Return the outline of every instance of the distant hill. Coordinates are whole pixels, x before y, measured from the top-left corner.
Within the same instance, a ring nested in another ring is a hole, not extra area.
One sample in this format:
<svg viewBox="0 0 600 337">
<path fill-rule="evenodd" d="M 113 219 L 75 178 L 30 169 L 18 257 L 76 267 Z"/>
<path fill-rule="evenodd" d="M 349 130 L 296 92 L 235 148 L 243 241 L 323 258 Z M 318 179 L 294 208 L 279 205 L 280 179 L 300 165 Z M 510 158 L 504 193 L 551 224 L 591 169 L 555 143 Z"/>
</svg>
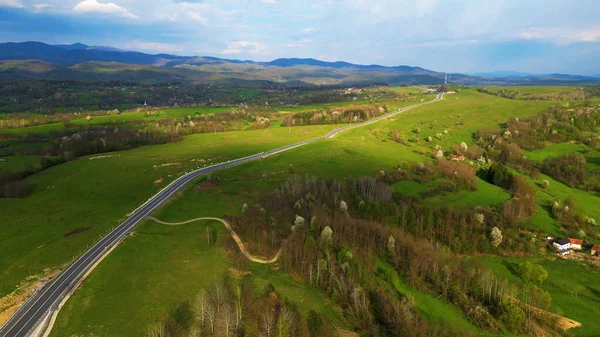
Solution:
<svg viewBox="0 0 600 337">
<path fill-rule="evenodd" d="M 225 59 L 208 56 L 181 56 L 166 54 L 148 54 L 101 46 L 90 46 L 80 43 L 65 45 L 51 45 L 40 42 L 9 43 L 0 43 L 0 78 L 21 79 L 121 80 L 147 82 L 181 81 L 196 83 L 219 81 L 265 81 L 279 83 L 317 85 L 353 85 L 374 83 L 391 85 L 444 84 L 446 74 L 408 65 L 391 66 L 373 65 L 359 65 L 341 61 L 330 62 L 307 58 L 282 58 L 267 62 Z M 494 85 L 595 84 L 600 83 L 600 78 L 559 74 L 541 75 L 513 72 L 493 72 L 466 75 L 460 74 L 450 74 L 450 83 L 464 85 Z"/>
</svg>

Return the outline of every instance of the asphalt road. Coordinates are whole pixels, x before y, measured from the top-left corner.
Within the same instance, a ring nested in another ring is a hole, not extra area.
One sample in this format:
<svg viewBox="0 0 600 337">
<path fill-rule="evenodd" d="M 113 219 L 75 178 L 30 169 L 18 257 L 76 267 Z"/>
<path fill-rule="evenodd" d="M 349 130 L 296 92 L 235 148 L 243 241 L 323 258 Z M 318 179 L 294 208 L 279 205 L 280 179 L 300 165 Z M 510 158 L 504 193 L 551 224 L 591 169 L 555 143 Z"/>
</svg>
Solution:
<svg viewBox="0 0 600 337">
<path fill-rule="evenodd" d="M 444 95 L 439 93 L 436 99 L 402 108 L 393 112 L 359 124 L 354 124 L 334 130 L 323 137 L 319 137 L 265 152 L 199 169 L 181 176 L 152 197 L 145 203 L 130 214 L 128 218 L 67 267 L 60 274 L 29 298 L 9 320 L 0 328 L 0 337 L 23 337 L 33 330 L 42 319 L 53 311 L 61 300 L 71 290 L 90 267 L 102 256 L 106 250 L 119 243 L 121 239 L 139 223 L 174 194 L 183 188 L 191 181 L 200 176 L 251 161 L 258 160 L 308 144 L 326 138 L 332 138 L 339 133 L 351 129 L 368 125 L 410 109 L 442 100 Z"/>
</svg>

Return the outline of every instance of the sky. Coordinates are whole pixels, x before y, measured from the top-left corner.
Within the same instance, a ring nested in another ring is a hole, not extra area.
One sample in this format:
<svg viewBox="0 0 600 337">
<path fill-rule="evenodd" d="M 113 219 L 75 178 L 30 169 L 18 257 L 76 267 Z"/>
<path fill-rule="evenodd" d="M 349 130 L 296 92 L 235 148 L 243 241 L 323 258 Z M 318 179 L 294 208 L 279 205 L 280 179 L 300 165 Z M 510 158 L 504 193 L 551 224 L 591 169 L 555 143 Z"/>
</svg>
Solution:
<svg viewBox="0 0 600 337">
<path fill-rule="evenodd" d="M 0 0 L 0 42 L 39 41 L 54 44 L 82 42 L 89 45 L 106 46 L 152 53 L 211 56 L 235 59 L 266 61 L 284 57 L 309 57 L 327 61 L 344 61 L 361 64 L 402 65 L 418 66 L 437 71 L 470 73 L 493 71 L 515 71 L 537 73 L 565 73 L 585 75 L 600 75 L 600 0 L 304 0 L 28 0 Z"/>
</svg>

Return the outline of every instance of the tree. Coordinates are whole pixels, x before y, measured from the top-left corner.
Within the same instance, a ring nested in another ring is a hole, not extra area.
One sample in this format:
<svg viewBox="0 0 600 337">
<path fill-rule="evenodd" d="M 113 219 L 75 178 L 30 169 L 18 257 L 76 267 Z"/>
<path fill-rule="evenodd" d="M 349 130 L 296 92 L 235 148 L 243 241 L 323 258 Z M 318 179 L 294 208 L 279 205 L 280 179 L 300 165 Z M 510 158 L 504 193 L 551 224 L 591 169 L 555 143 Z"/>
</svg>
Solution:
<svg viewBox="0 0 600 337">
<path fill-rule="evenodd" d="M 277 337 L 291 337 L 290 329 L 289 328 L 288 324 L 281 313 L 278 317 L 276 328 L 277 332 Z"/>
<path fill-rule="evenodd" d="M 468 146 L 465 142 L 461 142 L 460 147 L 463 152 L 466 152 L 468 150 Z"/>
<path fill-rule="evenodd" d="M 197 298 L 195 310 L 196 311 L 196 315 L 199 316 L 201 324 L 204 325 L 205 323 L 207 309 L 210 305 L 209 298 L 204 289 L 202 289 L 199 294 Z"/>
<path fill-rule="evenodd" d="M 533 265 L 528 261 L 525 261 L 519 265 L 518 271 L 519 275 L 524 281 L 529 282 L 532 278 L 533 269 Z"/>
<path fill-rule="evenodd" d="M 298 215 L 297 214 L 294 222 L 294 224 L 299 227 L 300 227 L 304 225 L 305 223 L 305 219 L 302 217 Z"/>
<path fill-rule="evenodd" d="M 390 235 L 388 239 L 388 242 L 387 246 L 388 252 L 393 253 L 395 250 L 396 245 L 396 241 L 394 237 Z"/>
<path fill-rule="evenodd" d="M 499 319 L 508 327 L 513 331 L 519 331 L 525 320 L 525 314 L 522 309 L 517 306 L 514 301 L 508 298 L 509 297 L 504 297 L 500 303 L 500 314 Z"/>
<path fill-rule="evenodd" d="M 534 284 L 540 285 L 547 279 L 548 275 L 548 273 L 541 265 L 535 264 L 532 269 L 531 277 Z"/>
<path fill-rule="evenodd" d="M 275 328 L 275 322 L 276 318 L 272 310 L 269 308 L 267 313 L 262 316 L 262 327 L 264 334 L 266 337 L 270 337 L 273 335 Z"/>
<path fill-rule="evenodd" d="M 348 209 L 347 203 L 346 202 L 342 200 L 341 202 L 340 200 L 340 211 L 345 212 L 343 213 L 347 213 Z"/>
<path fill-rule="evenodd" d="M 308 315 L 307 322 L 308 329 L 311 337 L 317 337 L 319 332 L 321 328 L 324 323 L 322 318 L 319 313 L 311 309 Z"/>
<path fill-rule="evenodd" d="M 216 308 L 217 313 L 221 313 L 221 307 L 225 304 L 226 298 L 226 290 L 225 285 L 221 282 L 217 282 L 213 285 L 211 294 L 212 296 L 212 300 Z"/>
<path fill-rule="evenodd" d="M 327 226 L 322 230 L 321 234 L 321 238 L 326 244 L 331 243 L 332 239 L 333 232 L 331 228 L 328 226 Z"/>
<path fill-rule="evenodd" d="M 216 316 L 217 313 L 214 306 L 211 304 L 209 304 L 206 308 L 206 312 L 205 314 L 207 319 L 209 323 L 211 332 L 214 333 L 214 331 Z"/>
<path fill-rule="evenodd" d="M 489 238 L 490 238 L 490 242 L 494 247 L 498 247 L 501 243 L 503 239 L 502 233 L 501 232 L 497 227 L 493 227 Z"/>
<path fill-rule="evenodd" d="M 148 328 L 147 337 L 167 337 L 167 331 L 166 327 L 164 323 L 160 322 L 161 323 L 157 323 L 153 324 Z"/>
<path fill-rule="evenodd" d="M 485 215 L 482 213 L 475 213 L 475 214 L 474 218 L 476 222 L 480 225 L 482 225 L 485 221 Z"/>
<path fill-rule="evenodd" d="M 234 334 L 235 330 L 236 315 L 232 307 L 229 303 L 225 303 L 221 317 L 221 324 L 223 332 L 222 335 L 228 337 Z"/>
</svg>

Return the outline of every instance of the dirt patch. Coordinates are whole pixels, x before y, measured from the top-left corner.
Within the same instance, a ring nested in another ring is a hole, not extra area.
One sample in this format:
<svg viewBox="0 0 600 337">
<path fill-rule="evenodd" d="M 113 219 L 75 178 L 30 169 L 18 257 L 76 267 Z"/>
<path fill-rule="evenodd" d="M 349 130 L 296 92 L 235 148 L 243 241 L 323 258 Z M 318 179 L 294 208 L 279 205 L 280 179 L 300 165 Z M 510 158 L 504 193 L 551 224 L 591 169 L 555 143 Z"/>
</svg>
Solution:
<svg viewBox="0 0 600 337">
<path fill-rule="evenodd" d="M 335 335 L 339 337 L 359 337 L 359 335 L 357 333 L 349 331 L 339 329 L 335 331 Z"/>
<path fill-rule="evenodd" d="M 233 275 L 238 277 L 241 276 L 246 276 L 252 273 L 250 272 L 252 271 L 242 271 L 232 267 L 228 269 Z"/>
<path fill-rule="evenodd" d="M 162 177 L 154 181 L 154 184 L 159 184 L 163 182 L 164 181 L 164 177 L 163 179 Z"/>
<path fill-rule="evenodd" d="M 211 181 L 204 181 L 194 187 L 195 190 L 203 190 L 212 189 L 217 187 L 219 186 L 215 183 Z"/>
<path fill-rule="evenodd" d="M 64 234 L 64 237 L 69 237 L 86 231 L 92 228 L 93 227 L 80 227 L 78 228 L 77 228 L 68 233 Z"/>
<path fill-rule="evenodd" d="M 153 165 L 153 168 L 157 168 L 173 166 L 178 166 L 182 164 L 177 162 L 175 163 L 167 163 L 159 165 Z"/>
<path fill-rule="evenodd" d="M 29 282 L 22 285 L 10 294 L 0 299 L 0 326 L 2 326 L 30 296 L 47 282 L 58 275 L 60 270 L 52 272 L 48 272 L 43 276 L 31 276 L 26 279 L 38 279 L 34 282 Z"/>
</svg>

